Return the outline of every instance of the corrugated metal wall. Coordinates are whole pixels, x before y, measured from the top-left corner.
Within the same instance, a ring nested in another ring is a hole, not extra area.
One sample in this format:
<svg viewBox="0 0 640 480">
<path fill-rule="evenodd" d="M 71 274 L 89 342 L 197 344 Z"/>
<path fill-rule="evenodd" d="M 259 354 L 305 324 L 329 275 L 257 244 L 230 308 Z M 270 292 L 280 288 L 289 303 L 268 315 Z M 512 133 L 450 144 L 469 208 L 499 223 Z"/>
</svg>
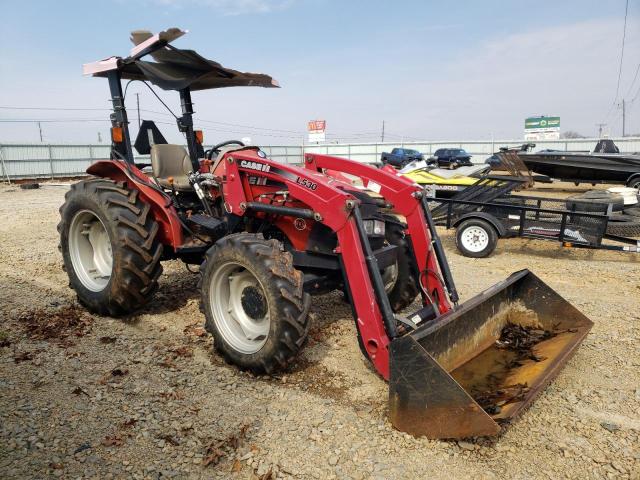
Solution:
<svg viewBox="0 0 640 480">
<path fill-rule="evenodd" d="M 110 147 L 106 145 L 71 145 L 15 144 L 0 144 L 0 165 L 2 178 L 56 178 L 82 175 L 90 164 L 100 159 L 108 158 Z M 290 146 L 263 146 L 262 148 L 269 157 L 285 163 L 301 163 L 304 152 L 312 152 L 344 157 L 364 162 L 374 162 L 379 161 L 381 153 L 402 146 L 418 150 L 429 155 L 439 148 L 451 147 L 464 148 L 472 155 L 472 162 L 481 163 L 490 155 L 501 147 L 522 145 L 523 140 L 496 140 L 488 141 L 406 142 L 402 144 L 390 143 L 372 143 Z M 587 139 L 544 141 L 537 142 L 535 150 L 546 149 L 589 151 L 595 146 L 597 139 Z M 640 137 L 613 138 L 622 153 L 640 152 Z M 143 163 L 148 157 L 139 157 Z"/>
</svg>

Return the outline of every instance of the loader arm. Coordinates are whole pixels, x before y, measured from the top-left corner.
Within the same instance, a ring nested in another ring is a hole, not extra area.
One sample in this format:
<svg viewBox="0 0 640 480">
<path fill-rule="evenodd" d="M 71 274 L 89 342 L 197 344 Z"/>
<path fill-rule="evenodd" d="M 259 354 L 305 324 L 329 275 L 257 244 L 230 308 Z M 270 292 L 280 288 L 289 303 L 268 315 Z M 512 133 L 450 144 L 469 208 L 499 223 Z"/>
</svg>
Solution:
<svg viewBox="0 0 640 480">
<path fill-rule="evenodd" d="M 423 287 L 429 294 L 429 298 L 437 302 L 439 313 L 445 313 L 451 309 L 450 301 L 455 304 L 458 302 L 458 294 L 447 260 L 428 207 L 424 201 L 423 188 L 405 177 L 352 160 L 319 154 L 305 154 L 305 167 L 314 171 L 332 170 L 358 177 L 368 189 L 379 193 L 392 205 L 394 210 L 405 217 L 407 224 L 407 232 L 417 264 L 422 269 L 420 283 L 424 272 L 425 281 Z"/>
<path fill-rule="evenodd" d="M 223 183 L 223 193 L 227 212 L 242 216 L 252 211 L 273 210 L 273 206 L 247 197 L 242 179 L 246 176 L 253 176 L 284 184 L 292 199 L 304 204 L 310 208 L 283 207 L 279 210 L 283 215 L 300 216 L 310 216 L 333 230 L 337 234 L 338 244 L 335 253 L 339 255 L 344 269 L 345 281 L 349 283 L 356 323 L 364 347 L 368 356 L 379 374 L 385 379 L 389 379 L 389 343 L 397 335 L 395 320 L 375 258 L 372 253 L 359 212 L 359 201 L 347 192 L 336 187 L 330 177 L 317 172 L 263 158 L 254 149 L 244 149 L 228 153 L 223 159 L 225 163 L 226 179 Z"/>
</svg>

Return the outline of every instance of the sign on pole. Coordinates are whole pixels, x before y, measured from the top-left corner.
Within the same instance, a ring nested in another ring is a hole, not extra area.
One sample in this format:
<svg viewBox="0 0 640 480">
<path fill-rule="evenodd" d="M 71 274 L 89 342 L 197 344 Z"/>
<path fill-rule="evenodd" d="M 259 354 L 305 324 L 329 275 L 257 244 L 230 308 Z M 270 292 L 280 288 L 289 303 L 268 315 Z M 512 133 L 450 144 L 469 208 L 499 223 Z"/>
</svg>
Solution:
<svg viewBox="0 0 640 480">
<path fill-rule="evenodd" d="M 547 140 L 556 140 L 560 138 L 560 117 L 556 116 L 548 117 L 550 116 L 539 116 L 535 117 L 530 117 L 525 119 L 524 137 L 526 141 Z"/>
<path fill-rule="evenodd" d="M 326 125 L 326 120 L 314 120 L 308 122 L 308 138 L 310 143 L 317 142 L 324 142 L 326 139 L 325 133 Z"/>
</svg>

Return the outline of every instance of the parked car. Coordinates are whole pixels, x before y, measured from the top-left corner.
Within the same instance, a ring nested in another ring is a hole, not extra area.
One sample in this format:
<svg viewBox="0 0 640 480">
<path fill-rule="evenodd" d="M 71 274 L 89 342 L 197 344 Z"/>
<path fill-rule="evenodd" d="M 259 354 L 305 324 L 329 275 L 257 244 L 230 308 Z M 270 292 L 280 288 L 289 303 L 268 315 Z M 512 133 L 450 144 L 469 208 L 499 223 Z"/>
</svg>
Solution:
<svg viewBox="0 0 640 480">
<path fill-rule="evenodd" d="M 387 164 L 398 168 L 402 168 L 412 161 L 419 161 L 424 159 L 423 154 L 416 150 L 403 148 L 394 148 L 390 153 L 384 152 L 381 155 L 381 160 L 383 164 Z"/>
<path fill-rule="evenodd" d="M 470 166 L 474 164 L 470 161 L 471 155 L 467 153 L 464 149 L 458 148 L 445 148 L 441 149 L 438 149 L 431 158 L 436 162 L 439 167 L 452 169 L 461 166 Z"/>
</svg>

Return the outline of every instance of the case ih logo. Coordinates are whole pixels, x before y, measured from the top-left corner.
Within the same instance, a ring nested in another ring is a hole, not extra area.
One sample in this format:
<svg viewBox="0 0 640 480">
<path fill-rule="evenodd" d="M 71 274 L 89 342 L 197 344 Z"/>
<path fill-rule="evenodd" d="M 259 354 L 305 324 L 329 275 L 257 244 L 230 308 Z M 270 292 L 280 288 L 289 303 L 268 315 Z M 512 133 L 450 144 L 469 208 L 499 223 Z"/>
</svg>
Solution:
<svg viewBox="0 0 640 480">
<path fill-rule="evenodd" d="M 257 162 L 245 160 L 240 161 L 240 167 L 243 168 L 259 171 L 264 172 L 269 172 L 270 170 L 270 165 L 268 165 Z"/>
</svg>

